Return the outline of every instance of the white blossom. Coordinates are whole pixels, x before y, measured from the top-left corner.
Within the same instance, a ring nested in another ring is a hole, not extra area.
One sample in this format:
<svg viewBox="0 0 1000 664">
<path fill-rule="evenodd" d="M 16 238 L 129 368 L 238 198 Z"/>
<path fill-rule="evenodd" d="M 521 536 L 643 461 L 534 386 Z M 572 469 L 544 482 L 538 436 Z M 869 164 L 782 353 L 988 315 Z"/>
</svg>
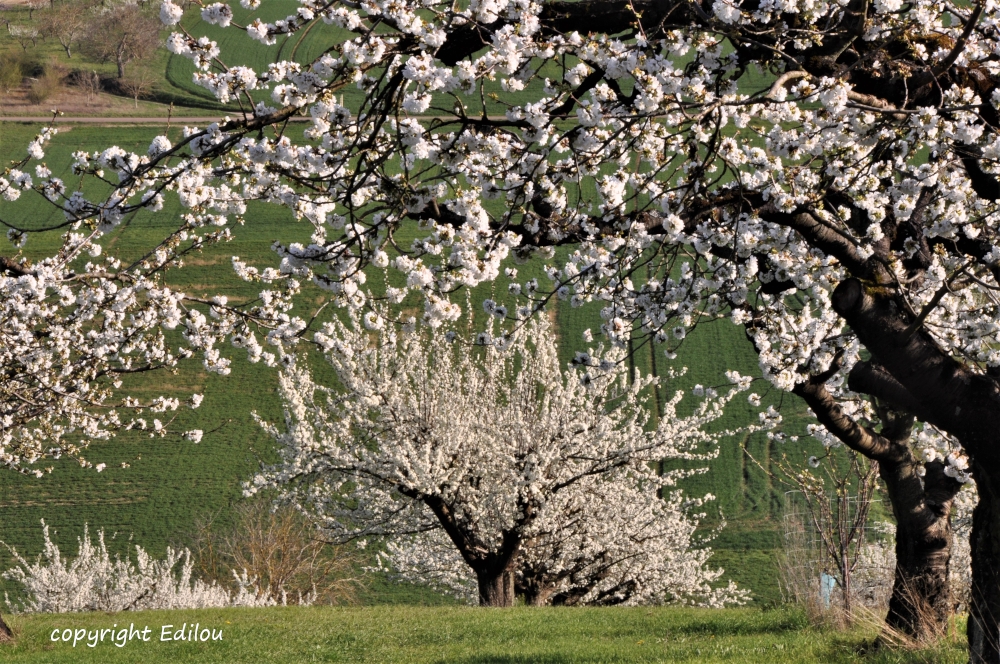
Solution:
<svg viewBox="0 0 1000 664">
<path fill-rule="evenodd" d="M 485 572 L 448 547 L 444 529 L 452 529 L 473 544 L 461 554 L 467 559 L 500 554 L 515 540 L 524 544 L 509 568 L 525 584 L 534 583 L 546 597 L 567 592 L 583 603 L 638 603 L 680 601 L 712 605 L 743 601 L 744 594 L 733 586 L 712 589 L 722 571 L 707 568 L 708 551 L 691 540 L 699 519 L 692 510 L 703 501 L 685 499 L 677 489 L 661 500 L 658 492 L 692 470 L 658 475 L 650 463 L 663 457 L 707 461 L 717 453 L 716 441 L 734 432 L 707 433 L 704 427 L 721 415 L 725 405 L 741 388 L 699 402 L 688 418 L 676 415 L 681 393 L 668 400 L 657 428 L 647 430 L 643 392 L 654 379 L 630 375 L 619 351 L 593 350 L 593 358 L 614 360 L 583 386 L 577 370 L 560 368 L 554 335 L 544 318 L 536 318 L 507 340 L 504 351 L 491 344 L 476 350 L 454 345 L 443 333 L 397 335 L 384 328 L 373 340 L 363 323 L 328 323 L 317 336 L 338 376 L 337 390 L 317 385 L 303 366 L 283 371 L 279 389 L 285 404 L 285 426 L 263 425 L 279 443 L 282 461 L 256 477 L 246 488 L 247 494 L 271 487 L 316 519 L 332 539 L 352 539 L 379 536 L 391 538 L 385 563 L 403 577 L 462 589 Z"/>
<path fill-rule="evenodd" d="M 92 541 L 86 525 L 82 537 L 78 539 L 78 552 L 72 559 L 65 558 L 50 537 L 50 527 L 42 521 L 44 550 L 33 563 L 11 549 L 16 566 L 3 573 L 3 577 L 23 586 L 23 602 L 8 605 L 13 611 L 31 613 L 57 613 L 87 611 L 110 612 L 159 609 L 186 609 L 240 606 L 255 607 L 272 606 L 280 602 L 280 598 L 273 597 L 244 572 L 233 572 L 237 588 L 232 592 L 214 583 L 208 583 L 193 578 L 194 562 L 188 549 L 178 550 L 168 547 L 164 559 L 158 560 L 149 555 L 141 546 L 135 545 L 135 562 L 129 557 L 111 556 L 107 550 L 104 531 L 99 531 L 96 546 Z"/>
</svg>

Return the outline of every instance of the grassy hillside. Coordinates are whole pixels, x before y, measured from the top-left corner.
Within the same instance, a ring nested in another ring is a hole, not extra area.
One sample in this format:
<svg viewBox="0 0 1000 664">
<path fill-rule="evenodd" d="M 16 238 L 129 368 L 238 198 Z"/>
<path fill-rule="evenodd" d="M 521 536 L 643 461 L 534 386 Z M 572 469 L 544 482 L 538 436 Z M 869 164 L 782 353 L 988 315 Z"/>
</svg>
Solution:
<svg viewBox="0 0 1000 664">
<path fill-rule="evenodd" d="M 635 663 L 656 662 L 826 664 L 851 663 L 874 664 L 931 662 L 946 664 L 965 662 L 964 638 L 950 637 L 932 651 L 887 651 L 862 653 L 877 631 L 860 627 L 848 633 L 827 632 L 810 627 L 801 614 L 785 611 L 620 608 L 608 609 L 524 608 L 506 609 L 385 607 L 377 608 L 291 608 L 242 609 L 101 614 L 71 614 L 16 617 L 10 622 L 20 634 L 17 646 L 0 646 L 0 659 L 11 664 L 56 663 L 181 662 L 350 662 L 401 663 L 460 662 L 488 664 L 595 662 Z M 54 630 L 80 630 L 111 629 L 132 624 L 140 631 L 149 626 L 149 642 L 130 641 L 119 649 L 107 640 L 94 646 L 50 641 Z M 168 636 L 192 624 L 222 632 L 221 640 L 205 642 L 158 641 L 166 624 Z"/>
<path fill-rule="evenodd" d="M 200 428 L 210 432 L 201 444 L 126 436 L 112 442 L 93 445 L 89 457 L 109 464 L 101 475 L 59 462 L 54 473 L 39 480 L 0 472 L 0 508 L 4 518 L 0 539 L 32 554 L 39 550 L 41 539 L 39 520 L 43 518 L 57 530 L 65 551 L 86 522 L 111 532 L 133 533 L 135 542 L 158 554 L 171 542 L 182 542 L 196 516 L 221 510 L 240 496 L 239 483 L 271 456 L 270 444 L 249 417 L 254 410 L 271 421 L 281 417 L 272 370 L 235 360 L 230 377 L 209 376 L 195 364 L 174 375 L 162 374 L 140 378 L 136 388 L 147 394 L 200 391 L 207 395 L 201 410 L 183 412 L 175 428 Z M 775 485 L 742 451 L 743 443 L 763 462 L 785 449 L 773 449 L 765 436 L 756 434 L 748 440 L 727 440 L 710 473 L 691 478 L 684 487 L 694 495 L 717 495 L 711 526 L 722 517 L 729 523 L 713 545 L 717 552 L 714 561 L 727 569 L 730 576 L 751 589 L 759 602 L 770 603 L 779 600 L 774 552 L 779 546 L 783 487 Z M 270 246 L 275 239 L 307 239 L 311 228 L 275 206 L 255 205 L 250 208 L 245 226 L 234 228 L 236 240 L 189 260 L 186 268 L 169 276 L 169 283 L 190 294 L 220 287 L 234 298 L 255 296 L 256 290 L 230 276 L 229 258 L 236 254 L 259 266 L 274 264 Z M 659 395 L 662 400 L 695 384 L 722 385 L 726 368 L 757 375 L 756 358 L 740 327 L 722 321 L 702 326 L 686 338 L 676 360 L 669 363 L 659 349 L 647 345 L 635 349 L 634 362 L 641 369 L 663 375 L 669 366 L 688 366 L 688 373 L 674 384 L 664 386 Z M 56 136 L 45 160 L 55 171 L 70 163 L 72 151 L 117 145 L 143 152 L 159 128 L 77 126 Z M 167 208 L 160 214 L 139 213 L 122 227 L 111 242 L 127 255 L 136 256 L 176 224 L 179 207 L 169 196 Z M 582 346 L 582 330 L 600 327 L 599 310 L 593 305 L 575 309 L 558 302 L 556 318 L 567 359 Z M 63 218 L 59 210 L 31 194 L 4 208 L 6 217 L 39 228 Z M 0 123 L 0 161 L 18 157 L 37 127 Z M 767 402 L 780 405 L 790 430 L 804 430 L 802 403 L 788 396 L 769 393 L 763 380 L 755 388 Z M 369 600 L 433 600 L 421 591 L 377 584 Z M 755 417 L 755 410 L 742 400 L 732 404 L 720 426 L 733 429 Z M 53 245 L 53 238 L 29 236 L 27 255 L 40 255 Z M 539 265 L 519 266 L 519 281 L 538 275 Z M 815 453 L 812 447 L 789 445 L 788 454 Z M 0 570 L 9 568 L 9 555 L 0 547 Z M 111 545 L 120 549 L 128 545 L 122 536 Z M 69 187 L 77 182 L 63 169 Z M 475 297 L 486 297 L 491 289 L 481 289 Z M 504 292 L 503 283 L 491 288 Z"/>
</svg>

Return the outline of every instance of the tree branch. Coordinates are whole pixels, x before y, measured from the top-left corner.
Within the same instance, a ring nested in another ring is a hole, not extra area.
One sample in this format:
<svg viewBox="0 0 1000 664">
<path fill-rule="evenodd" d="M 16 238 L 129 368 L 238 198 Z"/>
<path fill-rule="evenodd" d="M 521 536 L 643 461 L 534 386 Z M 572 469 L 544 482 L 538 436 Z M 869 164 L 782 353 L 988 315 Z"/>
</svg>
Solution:
<svg viewBox="0 0 1000 664">
<path fill-rule="evenodd" d="M 853 450 L 871 459 L 892 464 L 900 462 L 909 452 L 907 448 L 865 427 L 860 426 L 855 420 L 846 414 L 821 381 L 814 377 L 808 381 L 795 386 L 792 391 L 803 399 L 812 410 L 821 424 L 832 434 Z"/>
<path fill-rule="evenodd" d="M 848 376 L 848 386 L 852 391 L 868 395 L 887 403 L 895 410 L 915 413 L 919 408 L 919 404 L 909 392 L 883 368 L 871 362 L 858 362 L 851 370 Z"/>
<path fill-rule="evenodd" d="M 28 274 L 28 272 L 25 268 L 25 266 L 7 257 L 0 256 L 0 270 L 5 274 L 12 276 L 23 276 Z"/>
<path fill-rule="evenodd" d="M 856 335 L 878 362 L 913 398 L 914 413 L 920 420 L 932 423 L 959 439 L 973 456 L 986 458 L 992 463 L 1000 464 L 1000 448 L 995 443 L 996 433 L 1000 428 L 1000 384 L 992 377 L 973 372 L 941 349 L 927 331 L 923 329 L 904 337 L 911 321 L 896 299 L 884 289 L 866 286 L 856 279 L 847 279 L 836 288 L 832 297 L 833 308 L 849 324 Z"/>
<path fill-rule="evenodd" d="M 855 276 L 862 279 L 871 279 L 877 272 L 876 263 L 862 257 L 854 243 L 844 234 L 818 219 L 808 211 L 785 213 L 776 210 L 773 201 L 759 210 L 760 216 L 767 221 L 794 229 L 807 240 L 809 244 L 836 258 Z"/>
<path fill-rule="evenodd" d="M 984 4 L 981 0 L 976 6 L 968 20 L 967 20 L 962 33 L 952 49 L 946 57 L 939 63 L 932 70 L 935 77 L 945 73 L 958 59 L 964 50 L 970 36 L 983 13 L 984 8 Z"/>
</svg>

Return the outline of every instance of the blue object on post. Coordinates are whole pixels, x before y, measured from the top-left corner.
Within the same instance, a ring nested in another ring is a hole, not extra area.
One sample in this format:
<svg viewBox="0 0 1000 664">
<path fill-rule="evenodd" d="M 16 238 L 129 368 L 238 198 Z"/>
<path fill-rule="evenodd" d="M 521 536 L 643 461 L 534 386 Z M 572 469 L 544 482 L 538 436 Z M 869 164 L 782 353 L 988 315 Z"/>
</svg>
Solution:
<svg viewBox="0 0 1000 664">
<path fill-rule="evenodd" d="M 829 609 L 831 604 L 831 598 L 833 590 L 837 583 L 836 578 L 822 571 L 820 581 L 820 595 L 824 608 Z"/>
</svg>

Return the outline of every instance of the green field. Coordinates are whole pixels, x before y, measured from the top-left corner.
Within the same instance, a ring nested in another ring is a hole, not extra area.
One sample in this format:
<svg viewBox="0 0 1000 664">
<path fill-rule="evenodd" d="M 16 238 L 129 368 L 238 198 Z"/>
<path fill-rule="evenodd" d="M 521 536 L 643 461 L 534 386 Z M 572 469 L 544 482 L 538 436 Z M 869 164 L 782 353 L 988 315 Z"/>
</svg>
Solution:
<svg viewBox="0 0 1000 664">
<path fill-rule="evenodd" d="M 273 663 L 332 662 L 413 664 L 439 662 L 494 664 L 554 664 L 574 662 L 632 663 L 655 662 L 826 664 L 852 663 L 881 664 L 927 663 L 948 664 L 967 661 L 964 640 L 953 636 L 931 651 L 870 652 L 875 630 L 861 627 L 842 634 L 813 628 L 800 613 L 786 610 L 702 610 L 663 608 L 521 608 L 505 609 L 384 607 L 348 608 L 269 608 L 100 614 L 70 614 L 15 617 L 10 622 L 19 635 L 17 646 L 0 646 L 0 659 L 11 664 L 78 662 L 264 662 Z M 120 648 L 110 644 L 110 638 L 91 649 L 85 645 L 50 641 L 54 630 L 88 630 L 121 628 L 133 624 L 139 632 L 148 626 L 150 642 L 131 641 Z M 159 641 L 165 624 L 173 626 L 166 631 L 170 637 L 186 623 L 221 631 L 221 640 L 204 643 Z"/>
<path fill-rule="evenodd" d="M 241 360 L 240 351 L 233 351 L 232 376 L 207 375 L 197 363 L 173 375 L 163 374 L 144 378 L 136 387 L 143 394 L 204 392 L 206 399 L 200 410 L 182 412 L 175 429 L 200 428 L 210 432 L 201 444 L 127 436 L 91 447 L 89 458 L 109 464 L 102 474 L 58 462 L 54 473 L 39 480 L 8 473 L 0 474 L 0 507 L 4 516 L 0 538 L 28 555 L 38 552 L 41 544 L 40 519 L 44 518 L 56 530 L 65 550 L 73 548 L 84 523 L 121 534 L 111 545 L 122 551 L 131 532 L 134 542 L 159 555 L 169 543 L 183 544 L 196 517 L 223 510 L 240 496 L 239 484 L 272 455 L 270 442 L 248 417 L 253 409 L 272 421 L 281 417 L 273 371 Z M 729 577 L 752 590 L 757 603 L 768 605 L 780 601 L 775 553 L 781 546 L 781 512 L 785 487 L 778 486 L 742 452 L 744 442 L 757 459 L 767 460 L 786 451 L 792 456 L 815 453 L 818 443 L 775 447 L 760 433 L 747 440 L 728 439 L 709 473 L 689 478 L 684 487 L 693 495 L 713 494 L 718 497 L 706 526 L 711 527 L 722 517 L 729 523 L 714 543 L 714 563 L 727 569 Z M 171 274 L 167 281 L 187 293 L 219 288 L 236 298 L 254 296 L 256 290 L 231 276 L 229 257 L 236 254 L 260 266 L 273 264 L 272 241 L 306 239 L 312 229 L 306 222 L 295 222 L 288 211 L 275 206 L 255 205 L 250 208 L 244 226 L 234 226 L 235 241 L 194 257 L 184 269 Z M 685 339 L 673 367 L 688 366 L 688 374 L 674 384 L 662 386 L 658 396 L 664 399 L 695 384 L 723 386 L 726 368 L 758 376 L 756 358 L 741 329 L 724 320 L 700 327 Z M 142 152 L 160 128 L 75 126 L 55 137 L 45 160 L 58 174 L 61 170 L 71 188 L 77 184 L 65 169 L 72 151 L 117 145 Z M 123 253 L 135 256 L 176 225 L 179 206 L 169 195 L 167 208 L 160 214 L 140 213 L 126 223 L 110 242 Z M 582 344 L 581 331 L 601 325 L 595 304 L 573 309 L 566 303 L 556 303 L 556 318 L 567 361 Z M 39 228 L 62 219 L 62 212 L 33 194 L 3 208 L 4 217 Z M 18 158 L 38 127 L 3 122 L 0 126 L 0 160 Z M 764 395 L 764 403 L 780 404 L 788 432 L 803 433 L 803 406 L 796 399 L 768 391 L 768 385 L 760 380 L 753 388 Z M 436 597 L 413 588 L 401 588 L 376 580 L 365 601 L 436 601 Z M 647 345 L 636 348 L 633 360 L 637 367 L 663 375 L 669 365 L 659 349 Z M 756 417 L 755 411 L 742 398 L 732 404 L 719 426 L 734 428 Z M 29 237 L 26 254 L 42 255 L 56 239 L 41 234 Z M 519 265 L 519 281 L 539 275 L 539 265 Z M 9 568 L 10 556 L 0 547 L 0 570 Z M 486 297 L 493 291 L 481 288 L 474 297 Z M 492 288 L 505 292 L 501 282 Z"/>
</svg>

